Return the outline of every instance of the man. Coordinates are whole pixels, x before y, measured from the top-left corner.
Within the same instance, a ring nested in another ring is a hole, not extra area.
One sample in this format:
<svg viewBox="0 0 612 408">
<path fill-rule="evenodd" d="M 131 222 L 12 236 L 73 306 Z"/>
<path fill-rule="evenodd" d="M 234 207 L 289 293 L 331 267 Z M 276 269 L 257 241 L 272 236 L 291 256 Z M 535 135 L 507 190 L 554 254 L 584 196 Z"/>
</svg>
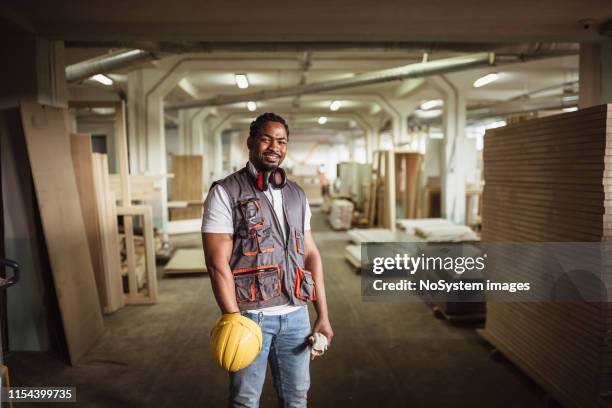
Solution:
<svg viewBox="0 0 612 408">
<path fill-rule="evenodd" d="M 263 334 L 262 352 L 251 365 L 235 373 L 230 373 L 230 407 L 258 407 L 268 362 L 271 368 L 280 405 L 286 407 L 306 407 L 310 382 L 309 369 L 310 355 L 308 339 L 312 332 L 320 332 L 331 343 L 333 333 L 328 316 L 321 258 L 310 231 L 310 209 L 303 190 L 295 183 L 286 179 L 280 166 L 285 158 L 290 131 L 284 119 L 274 113 L 264 113 L 251 123 L 247 144 L 249 151 L 249 161 L 244 168 L 213 184 L 205 203 L 202 230 L 206 261 L 216 299 L 222 313 L 241 313 L 259 324 Z M 313 301 L 318 316 L 311 332 L 307 304 L 309 300 Z"/>
</svg>

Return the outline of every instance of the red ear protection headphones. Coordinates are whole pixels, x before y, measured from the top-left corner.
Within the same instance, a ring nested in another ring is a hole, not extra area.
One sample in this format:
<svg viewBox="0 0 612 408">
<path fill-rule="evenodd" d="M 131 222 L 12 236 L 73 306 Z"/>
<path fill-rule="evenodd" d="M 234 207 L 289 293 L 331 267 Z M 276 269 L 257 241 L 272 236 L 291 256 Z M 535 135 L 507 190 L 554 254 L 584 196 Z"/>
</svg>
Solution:
<svg viewBox="0 0 612 408">
<path fill-rule="evenodd" d="M 283 188 L 286 184 L 287 180 L 286 174 L 283 168 L 279 167 L 274 168 L 276 169 L 260 171 L 262 170 L 257 170 L 256 181 L 256 187 L 261 191 L 267 191 L 270 184 L 274 188 L 279 189 Z"/>
</svg>

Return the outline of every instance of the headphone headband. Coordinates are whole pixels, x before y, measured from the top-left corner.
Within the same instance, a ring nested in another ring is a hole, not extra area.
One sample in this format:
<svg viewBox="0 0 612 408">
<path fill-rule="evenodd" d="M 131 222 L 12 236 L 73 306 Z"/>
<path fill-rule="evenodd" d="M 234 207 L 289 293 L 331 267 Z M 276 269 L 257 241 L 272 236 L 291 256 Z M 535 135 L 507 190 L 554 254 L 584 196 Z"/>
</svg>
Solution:
<svg viewBox="0 0 612 408">
<path fill-rule="evenodd" d="M 279 189 L 283 188 L 286 184 L 287 180 L 286 173 L 282 167 L 277 167 L 271 170 L 257 170 L 257 173 L 255 177 L 255 183 L 258 190 L 262 191 L 267 191 L 270 184 L 274 189 Z"/>
</svg>

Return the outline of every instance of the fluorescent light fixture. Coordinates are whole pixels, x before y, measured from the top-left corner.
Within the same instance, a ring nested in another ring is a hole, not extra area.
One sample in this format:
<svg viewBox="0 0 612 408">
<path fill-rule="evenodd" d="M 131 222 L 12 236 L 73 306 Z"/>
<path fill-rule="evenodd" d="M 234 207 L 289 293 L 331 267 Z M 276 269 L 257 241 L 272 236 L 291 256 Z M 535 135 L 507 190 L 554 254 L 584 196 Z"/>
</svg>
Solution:
<svg viewBox="0 0 612 408">
<path fill-rule="evenodd" d="M 415 112 L 416 116 L 420 118 L 426 119 L 433 118 L 440 116 L 442 114 L 442 110 L 440 109 L 433 109 L 427 110 L 417 109 Z"/>
<path fill-rule="evenodd" d="M 321 116 L 320 118 L 319 116 L 318 122 L 320 125 L 324 125 L 327 121 L 327 117 L 323 116 Z"/>
<path fill-rule="evenodd" d="M 429 100 L 425 101 L 420 105 L 420 109 L 423 110 L 427 110 L 443 106 L 444 102 L 443 100 L 439 99 L 435 99 L 433 100 Z"/>
<path fill-rule="evenodd" d="M 246 74 L 235 74 L 235 80 L 236 84 L 240 89 L 244 89 L 248 88 L 249 84 L 248 78 Z"/>
<path fill-rule="evenodd" d="M 491 83 L 495 81 L 499 78 L 499 74 L 497 73 L 491 73 L 479 78 L 475 81 L 474 80 L 473 86 L 477 88 L 484 86 Z"/>
<path fill-rule="evenodd" d="M 89 78 L 100 83 L 107 86 L 111 86 L 114 82 L 112 79 L 105 75 L 101 74 L 97 74 Z"/>
<path fill-rule="evenodd" d="M 247 102 L 247 109 L 252 112 L 253 110 L 254 112 L 257 108 L 257 106 L 255 102 L 254 101 L 251 101 Z"/>
<path fill-rule="evenodd" d="M 113 108 L 109 108 L 99 107 L 97 108 L 91 108 L 91 111 L 96 114 L 101 115 L 109 115 L 114 113 L 115 111 L 115 109 Z"/>
<path fill-rule="evenodd" d="M 566 107 L 568 108 L 563 108 L 563 111 L 566 112 L 573 112 L 578 110 L 578 107 Z"/>
<path fill-rule="evenodd" d="M 334 100 L 330 103 L 329 107 L 331 111 L 338 111 L 340 108 L 342 104 L 342 102 L 338 100 Z"/>
</svg>

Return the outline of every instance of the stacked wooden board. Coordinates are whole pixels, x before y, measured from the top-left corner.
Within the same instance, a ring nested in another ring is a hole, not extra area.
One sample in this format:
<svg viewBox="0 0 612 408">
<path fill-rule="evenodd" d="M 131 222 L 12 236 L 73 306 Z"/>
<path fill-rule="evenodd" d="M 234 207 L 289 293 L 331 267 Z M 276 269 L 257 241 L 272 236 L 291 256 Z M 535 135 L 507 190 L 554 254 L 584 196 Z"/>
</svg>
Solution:
<svg viewBox="0 0 612 408">
<path fill-rule="evenodd" d="M 489 131 L 484 139 L 484 164 L 485 184 L 483 196 L 483 217 L 482 240 L 487 241 L 544 242 L 596 242 L 610 240 L 612 232 L 608 221 L 612 190 L 609 176 L 612 162 L 612 108 L 604 105 L 570 113 L 533 120 Z M 487 307 L 487 323 L 482 335 L 565 405 L 581 407 L 607 406 L 612 388 L 612 353 L 609 334 L 612 330 L 612 307 L 607 303 L 550 302 L 506 303 L 490 302 Z M 530 266 L 518 261 L 515 266 L 523 272 Z"/>
<path fill-rule="evenodd" d="M 172 155 L 172 171 L 174 176 L 171 180 L 171 197 L 173 201 L 184 201 L 188 205 L 184 208 L 170 208 L 170 220 L 177 220 L 199 219 L 202 215 L 203 185 L 203 157 L 199 155 Z"/>
<path fill-rule="evenodd" d="M 85 224 L 81 215 L 81 204 L 72 159 L 70 138 L 68 132 L 67 116 L 64 110 L 51 107 L 44 107 L 33 101 L 21 101 L 21 117 L 40 215 L 41 222 L 63 325 L 70 360 L 74 365 L 86 353 L 103 334 L 104 326 L 94 272 L 90 255 Z"/>
<path fill-rule="evenodd" d="M 165 266 L 164 271 L 167 274 L 202 273 L 207 272 L 204 256 L 204 252 L 202 248 L 184 248 L 176 250 L 176 251 L 170 260 Z"/>
</svg>

